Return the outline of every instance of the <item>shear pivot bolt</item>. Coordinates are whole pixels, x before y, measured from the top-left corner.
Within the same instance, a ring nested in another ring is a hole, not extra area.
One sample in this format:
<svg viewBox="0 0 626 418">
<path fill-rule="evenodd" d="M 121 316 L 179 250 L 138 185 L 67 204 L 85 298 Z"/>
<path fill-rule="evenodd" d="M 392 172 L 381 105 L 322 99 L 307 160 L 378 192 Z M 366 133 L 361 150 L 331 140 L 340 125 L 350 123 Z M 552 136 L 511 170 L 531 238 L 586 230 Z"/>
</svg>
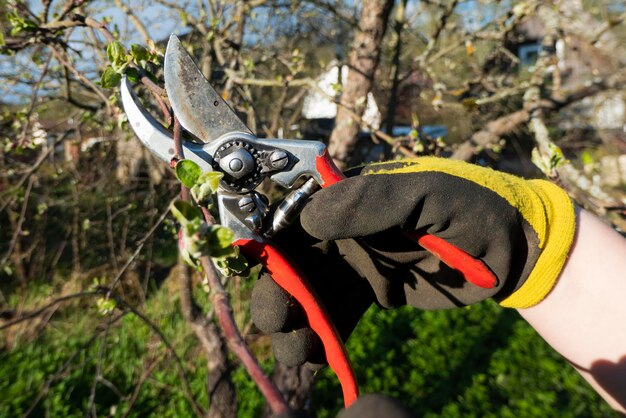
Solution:
<svg viewBox="0 0 626 418">
<path fill-rule="evenodd" d="M 254 201 L 254 199 L 249 196 L 246 196 L 241 198 L 238 202 L 238 204 L 239 208 L 243 211 L 250 212 L 254 211 L 256 209 L 256 205 Z"/>
<path fill-rule="evenodd" d="M 270 158 L 270 162 L 273 168 L 276 169 L 280 169 L 284 168 L 287 164 L 289 160 L 287 153 L 284 151 L 275 151 L 271 154 Z"/>
<path fill-rule="evenodd" d="M 235 158 L 230 161 L 229 166 L 230 169 L 235 172 L 239 171 L 243 168 L 244 164 L 243 163 L 240 159 Z"/>
<path fill-rule="evenodd" d="M 220 167 L 225 173 L 238 180 L 254 172 L 256 166 L 254 158 L 250 153 L 250 152 L 242 148 L 240 148 L 220 158 L 219 163 L 218 163 Z"/>
</svg>

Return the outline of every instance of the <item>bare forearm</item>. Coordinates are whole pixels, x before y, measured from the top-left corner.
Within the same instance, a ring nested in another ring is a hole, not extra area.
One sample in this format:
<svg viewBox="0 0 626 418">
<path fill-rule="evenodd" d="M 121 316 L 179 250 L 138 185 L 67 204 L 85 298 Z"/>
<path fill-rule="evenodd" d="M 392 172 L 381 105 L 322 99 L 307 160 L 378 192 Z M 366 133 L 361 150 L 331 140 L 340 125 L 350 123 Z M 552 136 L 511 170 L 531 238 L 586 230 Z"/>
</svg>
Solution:
<svg viewBox="0 0 626 418">
<path fill-rule="evenodd" d="M 626 240 L 602 222 L 586 212 L 580 211 L 577 236 L 569 259 L 555 287 L 545 299 L 534 307 L 519 310 L 520 314 L 536 329 L 548 343 L 567 359 L 616 410 L 626 414 Z"/>
</svg>

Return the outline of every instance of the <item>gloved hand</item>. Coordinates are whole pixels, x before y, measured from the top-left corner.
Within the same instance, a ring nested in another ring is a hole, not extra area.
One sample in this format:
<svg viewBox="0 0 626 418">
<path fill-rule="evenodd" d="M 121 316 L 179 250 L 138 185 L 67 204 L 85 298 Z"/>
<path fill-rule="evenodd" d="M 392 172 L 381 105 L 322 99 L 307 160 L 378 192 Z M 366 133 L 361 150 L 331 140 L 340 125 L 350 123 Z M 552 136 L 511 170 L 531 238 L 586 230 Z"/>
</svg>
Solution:
<svg viewBox="0 0 626 418">
<path fill-rule="evenodd" d="M 415 418 L 414 414 L 398 401 L 392 398 L 378 394 L 368 394 L 358 398 L 356 402 L 350 407 L 339 412 L 336 418 Z M 282 414 L 272 416 L 272 418 L 308 418 L 307 414 L 301 411 L 289 411 Z"/>
<path fill-rule="evenodd" d="M 295 263 L 306 276 L 327 310 L 344 342 L 362 315 L 375 300 L 374 294 L 368 282 L 360 276 L 339 252 L 336 243 L 329 241 L 321 241 L 305 233 L 298 222 L 274 237 L 280 247 L 293 258 Z M 326 363 L 321 344 L 318 338 L 308 326 L 302 309 L 296 301 L 274 282 L 268 272 L 263 272 L 254 287 L 251 299 L 251 315 L 256 326 L 262 331 L 272 335 L 272 344 L 275 357 L 282 363 L 288 366 L 298 366 L 309 360 L 311 367 L 315 364 L 322 365 Z"/>
<path fill-rule="evenodd" d="M 333 251 L 324 255 L 309 270 L 306 264 L 301 264 L 336 321 L 342 321 L 338 327 L 342 336 L 350 333 L 364 310 L 350 311 L 363 291 L 352 294 L 350 286 L 327 301 L 325 286 L 340 283 L 348 276 L 350 283 L 357 283 L 355 275 L 370 284 L 379 306 L 392 308 L 407 304 L 424 309 L 443 309 L 467 305 L 492 297 L 505 307 L 524 308 L 537 304 L 548 294 L 556 281 L 565 262 L 574 236 L 575 218 L 573 205 L 563 190 L 545 180 L 527 180 L 467 163 L 424 156 L 414 160 L 373 164 L 364 168 L 359 176 L 349 178 L 316 193 L 302 211 L 301 222 L 303 229 Z M 484 262 L 499 280 L 494 288 L 486 289 L 472 285 L 400 231 L 423 231 L 441 238 Z M 272 313 L 289 300 L 277 286 L 270 291 L 254 291 L 252 302 L 252 316 L 256 323 L 261 311 L 274 322 L 271 332 L 283 331 L 274 335 L 274 350 L 279 360 L 281 350 L 290 352 L 291 360 L 311 358 L 315 345 L 301 337 L 307 333 L 305 327 L 292 334 L 289 324 L 291 313 L 279 318 Z M 333 312 L 333 304 L 341 305 L 341 312 L 351 312 L 349 320 L 343 320 Z M 352 270 L 332 270 L 337 260 L 347 264 Z M 321 276 L 317 270 L 321 263 L 328 263 L 329 267 Z M 289 251 L 298 263 L 305 249 L 298 252 Z M 287 251 L 294 245 L 293 237 L 288 239 Z M 315 336 L 308 330 L 308 340 L 315 341 Z"/>
</svg>

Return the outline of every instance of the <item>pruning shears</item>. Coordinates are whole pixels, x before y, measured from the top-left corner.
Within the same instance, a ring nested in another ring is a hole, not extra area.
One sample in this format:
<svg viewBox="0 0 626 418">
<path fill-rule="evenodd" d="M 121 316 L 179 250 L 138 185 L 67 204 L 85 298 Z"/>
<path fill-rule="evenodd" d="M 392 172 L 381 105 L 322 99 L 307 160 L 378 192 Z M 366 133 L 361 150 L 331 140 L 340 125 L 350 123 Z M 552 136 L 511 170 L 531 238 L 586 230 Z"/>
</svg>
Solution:
<svg viewBox="0 0 626 418">
<path fill-rule="evenodd" d="M 349 406 L 358 397 L 358 389 L 354 373 L 344 345 L 331 319 L 303 273 L 289 257 L 272 243 L 271 237 L 296 218 L 310 196 L 321 188 L 327 187 L 344 179 L 343 173 L 335 166 L 323 143 L 317 141 L 257 138 L 205 78 L 176 36 L 172 35 L 166 48 L 164 73 L 166 90 L 173 110 L 183 128 L 203 143 L 183 141 L 185 158 L 192 160 L 204 170 L 223 172 L 217 198 L 221 224 L 231 229 L 235 235 L 235 243 L 245 256 L 259 261 L 281 287 L 295 298 L 303 308 L 310 327 L 321 339 L 328 363 L 339 379 L 342 388 L 345 406 Z M 130 125 L 142 143 L 163 161 L 170 163 L 175 154 L 173 136 L 139 104 L 128 79 L 123 78 L 121 88 L 122 102 Z M 435 255 L 448 265 L 460 271 L 468 281 L 482 287 L 494 287 L 496 279 L 486 266 L 463 251 L 434 236 L 423 233 L 415 233 L 411 236 L 418 244 Z M 293 191 L 272 211 L 266 197 L 256 189 L 265 178 L 291 189 L 302 176 L 309 177 L 302 185 Z"/>
</svg>

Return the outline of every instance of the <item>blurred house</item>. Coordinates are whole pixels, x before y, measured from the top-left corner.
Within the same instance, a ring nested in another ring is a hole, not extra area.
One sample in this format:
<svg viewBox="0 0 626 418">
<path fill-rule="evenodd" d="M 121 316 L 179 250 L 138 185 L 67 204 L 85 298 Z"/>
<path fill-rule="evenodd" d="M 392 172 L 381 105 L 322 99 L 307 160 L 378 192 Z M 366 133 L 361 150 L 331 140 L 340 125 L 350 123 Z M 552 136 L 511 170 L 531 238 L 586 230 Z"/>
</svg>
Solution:
<svg viewBox="0 0 626 418">
<path fill-rule="evenodd" d="M 327 139 L 330 135 L 334 126 L 334 122 L 337 112 L 337 106 L 336 102 L 340 98 L 342 86 L 347 83 L 348 65 L 339 66 L 337 62 L 333 62 L 328 70 L 320 75 L 317 80 L 317 86 L 319 90 L 312 90 L 305 96 L 303 104 L 302 117 L 306 120 L 301 130 L 304 137 L 308 139 L 316 139 L 320 140 Z M 374 95 L 370 92 L 367 97 L 367 102 L 365 111 L 363 117 L 364 124 L 361 128 L 365 131 L 369 131 L 369 127 L 376 129 L 380 128 L 381 118 L 379 108 Z"/>
<path fill-rule="evenodd" d="M 333 129 L 337 112 L 337 105 L 341 92 L 341 87 L 347 82 L 348 66 L 340 66 L 335 63 L 318 78 L 317 90 L 310 91 L 304 99 L 302 114 L 304 121 L 301 126 L 301 132 L 304 138 L 327 141 Z M 379 103 L 388 97 L 388 92 L 370 92 L 367 97 L 366 109 L 363 117 L 364 123 L 358 136 L 358 141 L 353 157 L 354 161 L 363 162 L 376 161 L 384 158 L 390 154 L 391 146 L 383 141 L 373 138 L 372 129 L 386 131 L 380 128 L 383 118 Z M 408 137 L 413 128 L 410 124 L 421 90 L 430 87 L 430 81 L 424 77 L 415 72 L 402 83 L 399 89 L 398 102 L 395 111 L 394 126 L 390 135 L 394 137 Z M 427 140 L 434 140 L 447 137 L 449 133 L 447 126 L 442 124 L 422 125 L 417 129 L 420 139 Z"/>
</svg>

